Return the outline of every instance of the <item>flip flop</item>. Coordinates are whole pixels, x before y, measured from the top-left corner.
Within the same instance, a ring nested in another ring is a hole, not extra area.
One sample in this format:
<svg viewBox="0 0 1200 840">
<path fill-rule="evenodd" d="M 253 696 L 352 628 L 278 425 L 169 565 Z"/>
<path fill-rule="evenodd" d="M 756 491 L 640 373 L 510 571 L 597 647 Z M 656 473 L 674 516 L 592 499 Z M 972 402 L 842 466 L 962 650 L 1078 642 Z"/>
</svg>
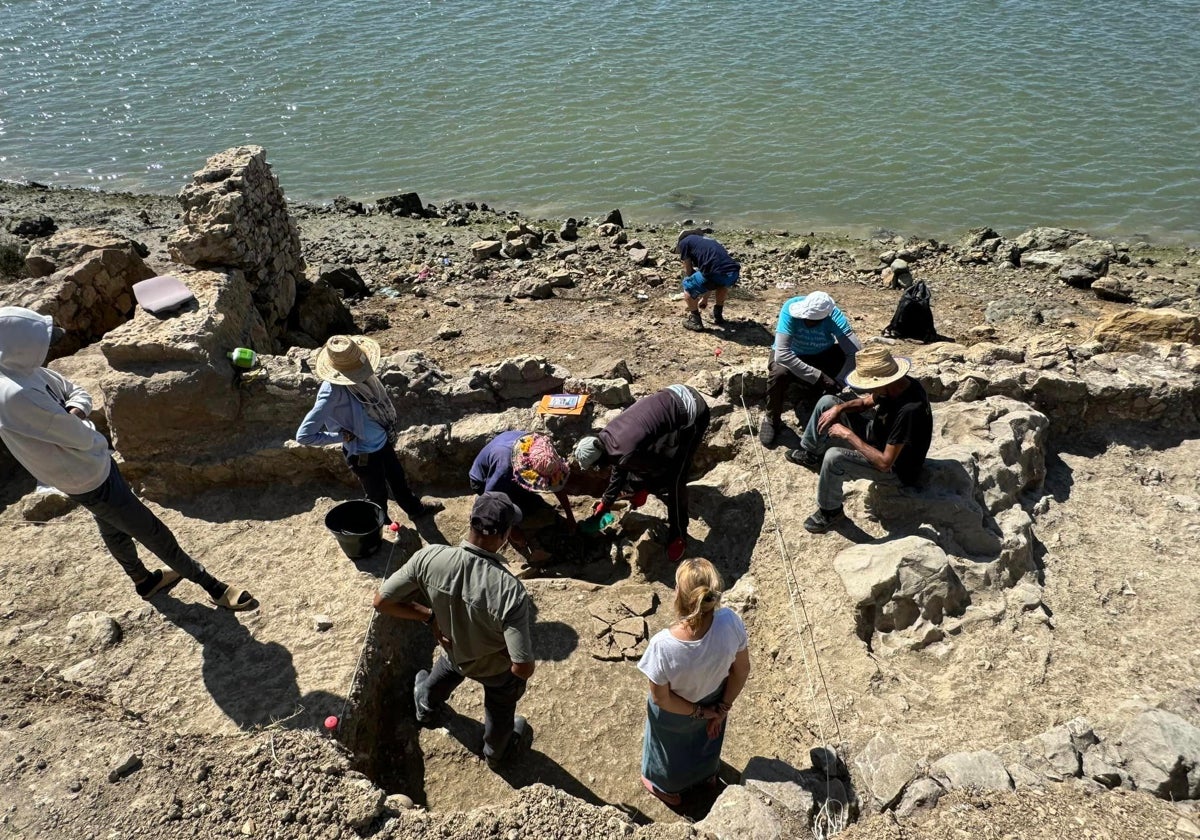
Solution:
<svg viewBox="0 0 1200 840">
<path fill-rule="evenodd" d="M 235 590 L 230 585 L 220 599 L 212 599 L 217 606 L 232 611 L 244 611 L 259 608 L 259 602 L 245 590 Z"/>
<path fill-rule="evenodd" d="M 182 579 L 179 573 L 170 569 L 164 569 L 158 571 L 160 578 L 152 589 L 144 595 L 141 596 L 143 600 L 148 600 L 158 594 L 169 592 Z"/>
<path fill-rule="evenodd" d="M 641 779 L 643 785 L 647 791 L 669 806 L 674 807 L 678 807 L 682 802 L 682 797 L 678 794 L 667 793 L 656 788 L 644 775 Z"/>
</svg>

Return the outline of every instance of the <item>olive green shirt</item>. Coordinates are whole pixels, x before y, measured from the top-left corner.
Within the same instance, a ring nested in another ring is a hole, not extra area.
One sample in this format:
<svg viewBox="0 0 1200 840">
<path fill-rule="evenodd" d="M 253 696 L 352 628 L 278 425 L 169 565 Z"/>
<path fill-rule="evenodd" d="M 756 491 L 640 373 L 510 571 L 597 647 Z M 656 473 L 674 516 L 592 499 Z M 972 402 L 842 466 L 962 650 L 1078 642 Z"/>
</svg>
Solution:
<svg viewBox="0 0 1200 840">
<path fill-rule="evenodd" d="M 480 678 L 498 675 L 509 669 L 512 663 L 534 662 L 531 632 L 532 603 L 524 586 L 506 567 L 502 558 L 464 541 L 458 546 L 430 545 L 414 553 L 409 561 L 383 583 L 380 592 L 384 601 L 401 602 L 416 600 L 416 596 L 432 609 L 442 633 L 452 641 L 448 656 L 463 676 Z"/>
</svg>

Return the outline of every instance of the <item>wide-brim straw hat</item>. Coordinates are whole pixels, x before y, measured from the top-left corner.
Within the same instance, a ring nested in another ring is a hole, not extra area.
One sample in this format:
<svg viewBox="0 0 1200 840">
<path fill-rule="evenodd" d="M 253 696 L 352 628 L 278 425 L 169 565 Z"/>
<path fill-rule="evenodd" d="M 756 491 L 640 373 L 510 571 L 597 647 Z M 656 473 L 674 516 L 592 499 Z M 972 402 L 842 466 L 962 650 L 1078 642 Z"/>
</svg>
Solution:
<svg viewBox="0 0 1200 840">
<path fill-rule="evenodd" d="M 512 455 L 512 471 L 514 480 L 524 489 L 537 492 L 557 493 L 565 486 L 570 474 L 570 468 L 566 460 L 558 454 L 549 438 L 543 435 L 531 433 L 520 437 L 513 446 Z"/>
<path fill-rule="evenodd" d="M 869 390 L 883 387 L 904 377 L 911 368 L 911 360 L 903 357 L 893 357 L 889 350 L 881 345 L 871 345 L 858 351 L 855 358 L 855 369 L 847 375 L 846 381 L 852 388 L 860 390 Z"/>
<path fill-rule="evenodd" d="M 381 352 L 377 342 L 367 336 L 355 336 L 335 335 L 330 338 L 317 354 L 314 367 L 316 374 L 321 380 L 335 384 L 350 385 L 362 383 L 372 376 L 377 370 Z"/>
</svg>

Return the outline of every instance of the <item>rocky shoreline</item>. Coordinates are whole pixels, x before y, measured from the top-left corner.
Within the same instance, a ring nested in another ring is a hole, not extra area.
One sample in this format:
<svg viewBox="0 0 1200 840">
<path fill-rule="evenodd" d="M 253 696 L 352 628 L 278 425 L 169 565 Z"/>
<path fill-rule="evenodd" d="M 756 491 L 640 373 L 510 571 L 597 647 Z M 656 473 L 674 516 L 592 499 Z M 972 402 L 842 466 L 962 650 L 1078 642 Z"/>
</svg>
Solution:
<svg viewBox="0 0 1200 840">
<path fill-rule="evenodd" d="M 74 342 L 53 365 L 100 397 L 94 413 L 148 499 L 187 511 L 174 524 L 272 593 L 260 615 L 210 631 L 196 607 L 86 613 L 62 606 L 114 597 L 110 568 L 66 597 L 29 576 L 59 553 L 61 528 L 87 525 L 70 505 L 38 493 L 9 461 L 0 521 L 11 560 L 0 563 L 5 671 L 0 736 L 20 751 L 0 776 L 45 798 L 42 814 L 5 798 L 6 820 L 29 821 L 35 836 L 95 832 L 99 823 L 174 837 L 208 830 L 246 836 L 689 837 L 792 836 L 861 814 L 845 836 L 953 837 L 978 811 L 1022 837 L 1036 818 L 1056 837 L 1100 813 L 1095 836 L 1186 834 L 1200 817 L 1200 661 L 1174 650 L 1169 636 L 1189 626 L 1200 579 L 1182 566 L 1171 590 L 1155 593 L 1159 558 L 1189 553 L 1200 501 L 1188 479 L 1200 430 L 1200 255 L 1194 247 L 1096 240 L 1079 231 L 1045 228 L 1010 234 L 976 228 L 954 243 L 896 237 L 878 241 L 780 231 L 716 231 L 745 268 L 727 312 L 735 324 L 693 336 L 681 330 L 673 228 L 627 225 L 617 210 L 600 219 L 542 221 L 459 202 L 428 208 L 413 194 L 319 206 L 286 203 L 261 149 L 244 147 L 216 155 L 177 199 L 0 184 L 0 299 L 54 314 Z M 461 739 L 379 724 L 410 672 L 393 664 L 427 656 L 424 637 L 372 621 L 367 655 L 354 665 L 363 602 L 377 578 L 331 562 L 311 495 L 346 493 L 335 452 L 299 447 L 289 440 L 316 387 L 307 359 L 330 332 L 368 331 L 388 354 L 387 386 L 402 417 L 401 453 L 410 476 L 447 498 L 446 528 L 462 516 L 468 458 L 496 431 L 531 422 L 529 403 L 559 389 L 592 395 L 587 416 L 546 421 L 542 430 L 565 444 L 649 390 L 689 381 L 712 405 L 712 433 L 697 457 L 698 548 L 721 568 L 750 630 L 756 671 L 728 746 L 733 782 L 695 827 L 640 797 L 631 777 L 644 688 L 624 664 L 667 617 L 661 606 L 671 577 L 652 534 L 655 516 L 626 515 L 618 535 L 545 574 L 521 568 L 556 642 L 530 706 L 545 761 L 512 787 L 481 770 Z M 766 386 L 766 352 L 781 301 L 815 287 L 831 291 L 865 339 L 889 341 L 907 356 L 936 404 L 930 487 L 918 494 L 859 493 L 847 506 L 862 539 L 819 542 L 788 535 L 795 557 L 778 554 L 773 535 L 811 506 L 811 477 L 761 459 L 752 426 Z M 918 279 L 931 285 L 940 341 L 926 346 L 879 337 L 903 288 Z M 198 302 L 174 318 L 130 317 L 129 283 L 168 270 L 186 280 Z M 1115 547 L 1106 522 L 1079 521 L 1077 498 L 1108 505 L 1100 519 L 1146 505 L 1143 543 Z M 807 644 L 833 664 L 827 720 L 800 675 Z M 796 563 L 819 614 L 797 647 L 787 599 Z M 1115 709 L 1106 679 L 1108 632 L 1137 638 L 1139 658 L 1113 662 L 1126 703 Z M 149 664 L 165 660 L 202 661 L 203 686 L 184 667 L 167 706 Z M 415 772 L 385 783 L 372 752 L 385 742 L 417 762 Z M 279 696 L 239 685 L 265 663 L 264 687 L 285 661 L 295 683 Z M 351 708 L 336 743 L 304 731 L 345 700 Z M 233 346 L 252 346 L 263 359 L 255 372 L 235 375 L 223 356 Z M 260 558 L 266 546 L 325 590 L 318 596 Z M 1070 588 L 1085 578 L 1120 593 L 1097 598 Z M 603 720 L 572 716 L 612 692 Z M 127 815 L 119 812 L 126 784 L 146 803 Z M 83 765 L 67 760 L 72 739 L 82 738 Z M 1147 606 L 1146 614 L 1114 608 L 1122 598 Z"/>
</svg>

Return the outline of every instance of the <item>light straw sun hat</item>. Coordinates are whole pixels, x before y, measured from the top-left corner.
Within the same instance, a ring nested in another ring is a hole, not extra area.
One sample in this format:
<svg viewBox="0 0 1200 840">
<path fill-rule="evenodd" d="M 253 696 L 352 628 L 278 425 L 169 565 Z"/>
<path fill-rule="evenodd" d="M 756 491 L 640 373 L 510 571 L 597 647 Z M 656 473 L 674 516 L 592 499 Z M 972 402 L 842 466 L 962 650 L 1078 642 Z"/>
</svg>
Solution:
<svg viewBox="0 0 1200 840">
<path fill-rule="evenodd" d="M 846 381 L 852 388 L 860 390 L 869 390 L 883 387 L 904 377 L 911 368 L 911 360 L 901 357 L 896 359 L 885 346 L 879 345 L 869 345 L 857 352 L 855 359 L 855 370 L 847 375 Z"/>
<path fill-rule="evenodd" d="M 335 335 L 330 338 L 317 354 L 314 365 L 316 374 L 321 380 L 336 384 L 349 385 L 362 383 L 375 373 L 380 359 L 380 348 L 377 342 L 367 336 L 355 336 Z"/>
</svg>

